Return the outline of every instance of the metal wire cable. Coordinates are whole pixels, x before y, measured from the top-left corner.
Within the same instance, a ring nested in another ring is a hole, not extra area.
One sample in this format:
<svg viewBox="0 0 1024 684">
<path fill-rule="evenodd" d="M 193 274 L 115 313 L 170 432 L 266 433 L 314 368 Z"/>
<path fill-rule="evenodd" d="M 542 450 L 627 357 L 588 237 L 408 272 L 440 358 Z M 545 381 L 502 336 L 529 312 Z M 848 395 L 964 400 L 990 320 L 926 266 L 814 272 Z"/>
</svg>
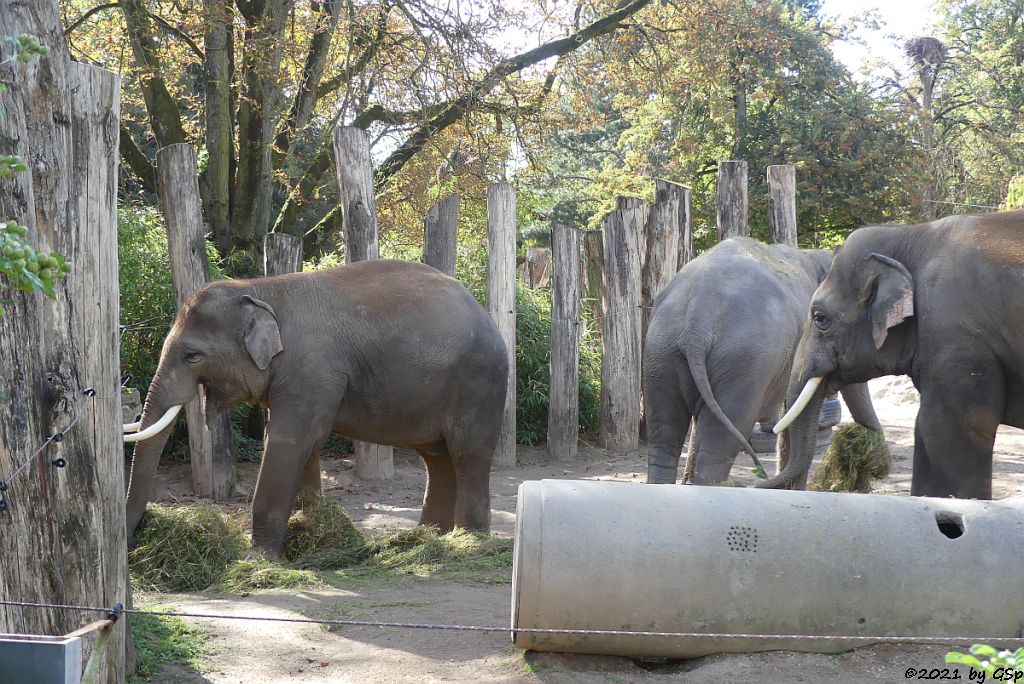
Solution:
<svg viewBox="0 0 1024 684">
<path fill-rule="evenodd" d="M 826 635 L 726 633 L 620 630 L 552 628 L 519 628 L 476 625 L 440 624 L 299 618 L 230 615 L 206 613 L 172 612 L 161 612 L 136 609 L 124 609 L 124 613 L 164 617 L 286 623 L 337 626 L 440 630 L 500 633 L 504 632 L 550 634 L 566 634 L 586 636 L 623 636 L 693 638 L 783 640 L 839 641 L 894 643 L 946 644 L 953 642 L 992 643 L 1019 642 L 1024 644 L 1024 637 L 1011 638 L 1002 636 L 957 636 Z M 110 613 L 110 608 L 79 606 L 60 604 L 21 602 L 0 600 L 0 605 L 7 606 L 58 609 Z"/>
</svg>

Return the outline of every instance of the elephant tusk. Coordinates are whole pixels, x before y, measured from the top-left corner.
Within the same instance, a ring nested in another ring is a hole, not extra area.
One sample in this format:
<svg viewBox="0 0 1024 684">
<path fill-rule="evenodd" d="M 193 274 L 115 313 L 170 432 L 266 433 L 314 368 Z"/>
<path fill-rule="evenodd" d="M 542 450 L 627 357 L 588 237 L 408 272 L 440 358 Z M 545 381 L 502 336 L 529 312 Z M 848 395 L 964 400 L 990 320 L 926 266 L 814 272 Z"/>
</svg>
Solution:
<svg viewBox="0 0 1024 684">
<path fill-rule="evenodd" d="M 123 433 L 131 433 L 138 432 L 141 428 L 141 420 L 136 422 L 123 425 Z"/>
<path fill-rule="evenodd" d="M 173 421 L 184 404 L 180 404 L 171 406 L 158 421 L 144 430 L 133 434 L 125 434 L 123 438 L 125 443 L 138 442 L 147 439 L 159 433 Z"/>
<path fill-rule="evenodd" d="M 790 426 L 799 416 L 810 402 L 817 389 L 823 380 L 823 376 L 817 376 L 809 379 L 792 406 L 787 412 L 776 424 L 772 431 L 777 435 Z"/>
</svg>

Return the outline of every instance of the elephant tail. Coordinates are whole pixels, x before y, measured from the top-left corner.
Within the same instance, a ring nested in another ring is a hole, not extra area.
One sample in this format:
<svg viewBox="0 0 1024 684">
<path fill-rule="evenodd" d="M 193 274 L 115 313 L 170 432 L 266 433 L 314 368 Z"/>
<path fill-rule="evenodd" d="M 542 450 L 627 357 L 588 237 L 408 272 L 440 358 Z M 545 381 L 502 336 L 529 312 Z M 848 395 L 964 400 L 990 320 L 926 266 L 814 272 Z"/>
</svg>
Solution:
<svg viewBox="0 0 1024 684">
<path fill-rule="evenodd" d="M 691 376 L 702 399 L 707 407 L 735 438 L 739 443 L 751 456 L 756 466 L 761 466 L 753 448 L 746 437 L 739 430 L 721 407 L 714 395 L 707 372 L 707 349 L 701 345 L 681 345 L 681 350 L 687 361 Z"/>
</svg>

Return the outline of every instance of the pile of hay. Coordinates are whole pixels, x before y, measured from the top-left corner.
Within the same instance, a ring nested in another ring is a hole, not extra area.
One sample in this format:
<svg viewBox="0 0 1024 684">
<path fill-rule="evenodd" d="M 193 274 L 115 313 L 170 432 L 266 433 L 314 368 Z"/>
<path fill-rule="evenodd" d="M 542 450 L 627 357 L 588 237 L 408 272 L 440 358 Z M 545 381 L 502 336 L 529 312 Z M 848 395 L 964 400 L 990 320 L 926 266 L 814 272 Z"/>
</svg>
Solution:
<svg viewBox="0 0 1024 684">
<path fill-rule="evenodd" d="M 231 592 L 324 585 L 325 572 L 354 567 L 365 573 L 429 575 L 444 572 L 465 572 L 488 576 L 512 566 L 512 540 L 459 529 L 444 535 L 433 528 L 417 527 L 368 536 L 358 529 L 341 504 L 320 496 L 307 502 L 290 517 L 283 549 L 284 563 L 269 559 L 250 547 L 243 520 L 225 515 L 218 509 L 209 505 L 168 507 L 150 504 L 137 537 L 137 546 L 128 554 L 133 584 L 141 589 L 155 591 L 197 591 L 214 587 Z"/>
<path fill-rule="evenodd" d="M 891 457 L 883 434 L 877 433 L 855 423 L 849 423 L 837 428 L 820 466 L 814 475 L 809 488 L 814 491 L 847 492 L 869 493 L 872 489 L 872 480 L 885 478 L 889 474 L 891 465 Z"/>
</svg>

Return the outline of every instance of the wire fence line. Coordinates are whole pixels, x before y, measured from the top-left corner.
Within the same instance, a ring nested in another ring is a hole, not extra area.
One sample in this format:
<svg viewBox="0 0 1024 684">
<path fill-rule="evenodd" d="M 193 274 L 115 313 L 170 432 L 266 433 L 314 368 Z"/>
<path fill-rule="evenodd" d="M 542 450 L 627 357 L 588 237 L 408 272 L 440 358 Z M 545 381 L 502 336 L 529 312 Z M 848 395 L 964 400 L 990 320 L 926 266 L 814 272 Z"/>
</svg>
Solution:
<svg viewBox="0 0 1024 684">
<path fill-rule="evenodd" d="M 953 635 L 947 636 L 887 635 L 820 635 L 698 632 L 555 628 L 520 628 L 512 626 L 500 626 L 368 621 L 234 615 L 206 613 L 151 611 L 125 608 L 124 613 L 161 617 L 282 623 L 348 627 L 364 627 L 500 633 L 562 634 L 585 636 L 610 636 L 676 638 L 708 638 L 721 639 L 839 641 L 885 643 L 909 643 L 947 645 L 951 643 L 1024 643 L 1023 637 Z M 70 610 L 110 614 L 111 608 L 0 600 L 0 606 L 4 606 Z"/>
</svg>

